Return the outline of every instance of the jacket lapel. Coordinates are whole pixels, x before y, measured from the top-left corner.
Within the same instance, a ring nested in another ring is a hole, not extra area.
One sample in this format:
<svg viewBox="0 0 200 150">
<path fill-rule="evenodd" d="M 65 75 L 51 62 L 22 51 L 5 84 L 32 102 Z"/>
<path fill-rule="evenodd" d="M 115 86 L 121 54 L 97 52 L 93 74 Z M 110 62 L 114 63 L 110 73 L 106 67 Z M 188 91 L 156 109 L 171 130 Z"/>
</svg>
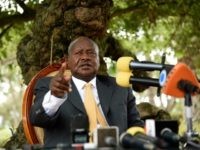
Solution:
<svg viewBox="0 0 200 150">
<path fill-rule="evenodd" d="M 98 94 L 101 106 L 105 116 L 107 119 L 107 112 L 108 114 L 110 104 L 112 97 L 114 87 L 111 86 L 107 80 L 107 78 L 104 78 L 100 77 L 100 79 L 97 75 L 97 82 L 96 80 Z M 85 111 L 84 105 L 82 101 L 78 91 L 74 83 L 72 81 L 72 88 L 73 92 L 70 93 L 68 99 L 72 104 L 75 107 L 82 112 L 86 114 L 86 109 Z"/>
<path fill-rule="evenodd" d="M 98 78 L 97 79 L 97 86 L 98 94 L 101 106 L 105 116 L 107 119 L 107 113 L 108 113 L 111 100 L 112 98 L 113 88 L 109 83 L 111 82 L 105 81 L 108 79 Z"/>
<path fill-rule="evenodd" d="M 79 110 L 86 114 L 86 109 L 85 111 L 84 105 L 82 101 L 78 91 L 74 83 L 72 81 L 71 85 L 72 83 L 72 91 L 74 92 L 70 92 L 68 99 L 72 104 L 72 105 L 78 109 Z"/>
</svg>

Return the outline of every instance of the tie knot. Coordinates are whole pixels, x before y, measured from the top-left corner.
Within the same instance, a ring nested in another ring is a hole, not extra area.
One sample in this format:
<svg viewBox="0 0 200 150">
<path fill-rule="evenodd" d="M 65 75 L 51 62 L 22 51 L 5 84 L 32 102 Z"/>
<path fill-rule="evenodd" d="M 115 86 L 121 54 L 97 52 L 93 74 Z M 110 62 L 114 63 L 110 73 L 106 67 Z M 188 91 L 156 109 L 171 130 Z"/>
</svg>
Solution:
<svg viewBox="0 0 200 150">
<path fill-rule="evenodd" d="M 92 84 L 90 83 L 86 83 L 84 86 L 84 88 L 90 88 L 91 89 L 92 88 Z"/>
</svg>

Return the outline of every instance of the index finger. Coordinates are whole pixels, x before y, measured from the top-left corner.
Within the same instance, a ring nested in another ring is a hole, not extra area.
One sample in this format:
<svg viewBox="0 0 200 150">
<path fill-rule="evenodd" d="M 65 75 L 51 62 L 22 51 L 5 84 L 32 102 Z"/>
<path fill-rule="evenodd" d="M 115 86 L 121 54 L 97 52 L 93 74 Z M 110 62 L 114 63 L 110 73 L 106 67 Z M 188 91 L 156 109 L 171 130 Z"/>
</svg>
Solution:
<svg viewBox="0 0 200 150">
<path fill-rule="evenodd" d="M 66 69 L 66 62 L 62 63 L 62 64 L 58 72 L 57 76 L 59 76 L 63 77 L 64 75 L 64 73 Z"/>
</svg>

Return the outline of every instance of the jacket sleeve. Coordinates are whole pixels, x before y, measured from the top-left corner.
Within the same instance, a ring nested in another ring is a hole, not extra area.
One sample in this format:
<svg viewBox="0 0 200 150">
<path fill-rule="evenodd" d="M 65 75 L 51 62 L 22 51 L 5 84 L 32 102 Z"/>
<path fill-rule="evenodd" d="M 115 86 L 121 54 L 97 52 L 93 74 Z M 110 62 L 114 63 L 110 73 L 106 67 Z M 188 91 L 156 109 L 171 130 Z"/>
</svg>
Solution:
<svg viewBox="0 0 200 150">
<path fill-rule="evenodd" d="M 128 127 L 137 126 L 144 127 L 144 123 L 142 119 L 141 121 L 140 115 L 136 106 L 136 100 L 134 96 L 133 97 L 132 89 L 129 88 L 128 91 L 128 97 L 127 104 L 128 122 Z"/>
<path fill-rule="evenodd" d="M 56 114 L 52 116 L 51 117 L 46 114 L 44 109 L 42 105 L 43 100 L 45 95 L 49 90 L 49 84 L 51 79 L 50 77 L 46 77 L 41 79 L 36 83 L 36 85 L 34 89 L 34 99 L 33 104 L 30 111 L 30 120 L 31 124 L 37 126 L 42 127 L 46 127 L 44 128 L 50 127 L 54 125 L 57 119 L 59 114 L 59 109 Z"/>
</svg>

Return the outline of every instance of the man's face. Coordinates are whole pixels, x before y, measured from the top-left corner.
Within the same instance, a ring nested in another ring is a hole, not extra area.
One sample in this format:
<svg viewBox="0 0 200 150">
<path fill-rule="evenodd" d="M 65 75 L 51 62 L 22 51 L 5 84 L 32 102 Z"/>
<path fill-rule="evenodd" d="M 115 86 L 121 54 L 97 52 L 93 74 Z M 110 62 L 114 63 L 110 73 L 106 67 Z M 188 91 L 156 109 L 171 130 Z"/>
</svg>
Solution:
<svg viewBox="0 0 200 150">
<path fill-rule="evenodd" d="M 93 44 L 90 40 L 85 37 L 81 37 L 73 46 L 70 52 L 69 51 L 68 61 L 68 65 L 71 71 L 72 75 L 87 82 L 91 80 L 97 73 L 99 68 L 99 58 L 98 54 L 95 50 L 95 48 Z"/>
</svg>

